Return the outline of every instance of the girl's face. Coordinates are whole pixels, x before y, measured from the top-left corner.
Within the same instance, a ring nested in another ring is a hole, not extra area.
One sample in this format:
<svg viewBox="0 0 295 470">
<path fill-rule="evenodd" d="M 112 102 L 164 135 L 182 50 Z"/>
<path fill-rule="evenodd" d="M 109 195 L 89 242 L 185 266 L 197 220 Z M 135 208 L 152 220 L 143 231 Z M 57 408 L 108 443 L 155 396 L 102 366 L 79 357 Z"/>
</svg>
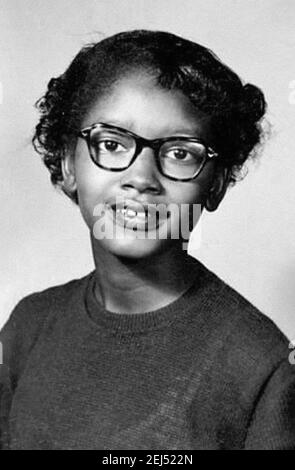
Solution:
<svg viewBox="0 0 295 470">
<path fill-rule="evenodd" d="M 99 167 L 91 160 L 85 140 L 78 138 L 74 158 L 69 165 L 77 191 L 81 213 L 93 236 L 94 243 L 115 255 L 133 258 L 144 258 L 166 250 L 173 244 L 182 243 L 181 239 L 171 239 L 171 233 L 178 233 L 180 220 L 174 210 L 168 218 L 160 221 L 160 227 L 154 225 L 149 232 L 126 228 L 122 223 L 122 217 L 116 219 L 114 210 L 110 208 L 118 199 L 129 204 L 163 204 L 167 206 L 172 203 L 180 208 L 182 204 L 202 204 L 212 182 L 214 162 L 208 162 L 195 180 L 185 182 L 173 181 L 160 174 L 156 165 L 154 151 L 149 148 L 144 148 L 130 167 L 116 173 Z M 165 90 L 156 85 L 152 78 L 137 74 L 122 79 L 113 86 L 110 92 L 97 100 L 84 118 L 81 128 L 101 122 L 121 127 L 148 139 L 153 139 L 181 135 L 203 139 L 210 145 L 208 122 L 199 114 L 181 91 Z M 160 231 L 168 236 L 159 235 Z"/>
</svg>

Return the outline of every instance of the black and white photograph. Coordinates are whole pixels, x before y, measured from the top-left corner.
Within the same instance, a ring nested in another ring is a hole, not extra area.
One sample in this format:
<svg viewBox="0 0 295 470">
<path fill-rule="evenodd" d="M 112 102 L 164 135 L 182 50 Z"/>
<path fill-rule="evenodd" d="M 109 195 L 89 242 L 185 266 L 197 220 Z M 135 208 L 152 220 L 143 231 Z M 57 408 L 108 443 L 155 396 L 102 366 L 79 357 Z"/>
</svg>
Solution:
<svg viewBox="0 0 295 470">
<path fill-rule="evenodd" d="M 0 450 L 75 450 L 98 451 L 97 464 L 137 466 L 193 465 L 194 450 L 295 450 L 295 3 L 291 0 L 9 0 L 0 0 L 0 60 L 1 197 L 0 340 Z"/>
</svg>

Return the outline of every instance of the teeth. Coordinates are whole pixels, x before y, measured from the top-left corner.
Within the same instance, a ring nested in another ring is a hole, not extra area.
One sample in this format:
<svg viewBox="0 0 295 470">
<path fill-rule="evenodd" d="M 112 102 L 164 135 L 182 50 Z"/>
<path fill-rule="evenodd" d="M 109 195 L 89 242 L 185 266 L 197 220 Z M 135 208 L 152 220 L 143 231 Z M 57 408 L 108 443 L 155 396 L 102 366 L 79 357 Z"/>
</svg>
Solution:
<svg viewBox="0 0 295 470">
<path fill-rule="evenodd" d="M 131 209 L 121 208 L 117 209 L 116 210 L 116 214 L 122 213 L 121 214 L 130 218 L 132 218 L 136 217 L 141 219 L 144 220 L 149 216 L 149 214 L 144 212 L 138 212 Z"/>
<path fill-rule="evenodd" d="M 127 209 L 126 216 L 131 217 L 135 217 L 137 214 L 137 212 L 131 209 Z"/>
<path fill-rule="evenodd" d="M 138 212 L 137 215 L 137 217 L 143 220 L 145 220 L 147 216 L 148 215 L 143 212 Z"/>
</svg>

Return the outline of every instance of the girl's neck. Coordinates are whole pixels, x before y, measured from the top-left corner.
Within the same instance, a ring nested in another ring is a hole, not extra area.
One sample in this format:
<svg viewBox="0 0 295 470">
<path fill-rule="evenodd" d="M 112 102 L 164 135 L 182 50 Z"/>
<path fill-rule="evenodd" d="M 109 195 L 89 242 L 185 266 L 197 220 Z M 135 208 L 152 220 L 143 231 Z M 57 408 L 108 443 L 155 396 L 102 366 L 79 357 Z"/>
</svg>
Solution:
<svg viewBox="0 0 295 470">
<path fill-rule="evenodd" d="M 181 245 L 174 245 L 168 250 L 151 257 L 139 259 L 120 258 L 105 250 L 92 239 L 92 247 L 96 270 L 96 281 L 95 294 L 97 299 L 107 310 L 118 313 L 142 313 L 159 309 L 171 303 L 184 293 L 194 282 L 197 262 L 184 251 Z"/>
</svg>

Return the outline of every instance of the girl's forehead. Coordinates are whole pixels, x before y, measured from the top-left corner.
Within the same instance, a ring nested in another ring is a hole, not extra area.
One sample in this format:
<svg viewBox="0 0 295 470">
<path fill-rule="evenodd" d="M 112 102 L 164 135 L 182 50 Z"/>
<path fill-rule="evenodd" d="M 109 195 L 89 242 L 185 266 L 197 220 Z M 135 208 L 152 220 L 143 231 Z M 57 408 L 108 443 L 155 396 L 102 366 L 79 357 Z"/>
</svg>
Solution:
<svg viewBox="0 0 295 470">
<path fill-rule="evenodd" d="M 118 125 L 148 138 L 156 138 L 160 136 L 170 135 L 174 133 L 201 134 L 204 138 L 208 128 L 208 119 L 193 106 L 189 99 L 182 91 L 175 89 L 168 90 L 163 88 L 157 84 L 154 78 L 137 74 L 120 79 L 106 92 L 95 101 L 84 119 L 83 125 L 90 125 L 96 122 L 105 122 L 111 124 Z"/>
</svg>

